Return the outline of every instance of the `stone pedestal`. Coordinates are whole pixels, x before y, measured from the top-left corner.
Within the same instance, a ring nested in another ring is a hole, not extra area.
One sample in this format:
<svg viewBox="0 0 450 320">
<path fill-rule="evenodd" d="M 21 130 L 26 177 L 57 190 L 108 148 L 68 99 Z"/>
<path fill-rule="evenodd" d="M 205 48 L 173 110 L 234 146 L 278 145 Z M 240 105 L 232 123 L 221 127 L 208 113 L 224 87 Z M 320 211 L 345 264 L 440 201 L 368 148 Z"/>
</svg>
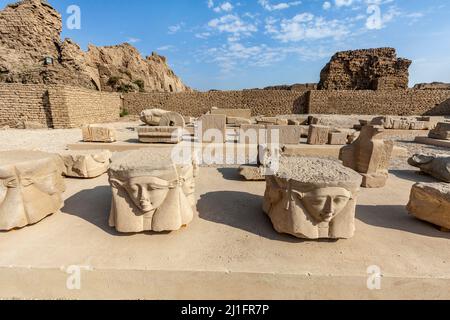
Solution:
<svg viewBox="0 0 450 320">
<path fill-rule="evenodd" d="M 412 189 L 410 199 L 407 209 L 411 214 L 417 218 L 431 223 L 446 229 L 450 229 L 450 185 L 447 183 L 416 183 Z"/>
<path fill-rule="evenodd" d="M 343 166 L 336 161 L 314 158 L 292 157 L 281 157 L 278 169 L 274 176 L 266 176 L 267 185 L 264 199 L 263 210 L 270 218 L 276 231 L 292 235 L 299 238 L 312 239 L 344 239 L 353 237 L 355 230 L 355 216 L 356 200 L 361 182 L 361 176 L 352 170 Z"/>
<path fill-rule="evenodd" d="M 442 140 L 450 140 L 450 123 L 446 123 L 442 122 L 437 124 L 436 128 L 429 133 L 429 138 L 437 139 Z"/>
<path fill-rule="evenodd" d="M 110 151 L 104 150 L 93 150 L 83 151 L 66 151 L 59 153 L 64 163 L 65 167 L 64 175 L 68 177 L 79 178 L 95 178 L 102 175 L 106 173 L 109 167 L 112 154 Z"/>
<path fill-rule="evenodd" d="M 157 143 L 166 144 L 177 144 L 181 142 L 183 137 L 183 129 L 180 127 L 173 127 L 167 126 L 165 127 L 142 127 L 138 128 L 138 135 L 140 143 L 152 143 L 159 144 Z"/>
<path fill-rule="evenodd" d="M 5 231 L 24 227 L 28 225 L 37 223 L 49 215 L 59 212 L 63 205 L 62 194 L 64 190 L 64 182 L 62 176 L 62 168 L 56 155 L 37 151 L 11 151 L 9 152 L 0 152 L 0 230 Z"/>
<path fill-rule="evenodd" d="M 331 129 L 331 128 L 327 126 L 315 125 L 311 125 L 309 129 L 309 131 L 307 143 L 313 145 L 324 145 L 328 143 L 328 135 Z"/>
<path fill-rule="evenodd" d="M 385 130 L 381 127 L 371 125 L 363 127 L 363 128 L 359 137 L 354 143 L 341 149 L 340 158 L 345 166 L 351 168 L 363 175 L 363 182 L 362 186 L 368 188 L 379 188 L 384 187 L 389 176 L 388 170 L 394 147 L 393 141 L 385 141 L 380 138 L 380 136 Z"/>
<path fill-rule="evenodd" d="M 147 231 L 161 232 L 178 230 L 193 221 L 196 203 L 195 190 L 195 179 L 199 170 L 193 160 L 178 163 L 174 162 L 170 151 L 142 149 L 143 150 L 118 153 L 113 156 L 109 174 L 109 180 L 112 187 L 112 205 L 110 217 L 110 226 L 123 233 L 135 233 Z"/>
<path fill-rule="evenodd" d="M 111 143 L 116 141 L 117 137 L 115 129 L 106 127 L 101 125 L 88 125 L 82 127 L 82 131 L 83 139 L 84 142 L 92 142 Z"/>
</svg>

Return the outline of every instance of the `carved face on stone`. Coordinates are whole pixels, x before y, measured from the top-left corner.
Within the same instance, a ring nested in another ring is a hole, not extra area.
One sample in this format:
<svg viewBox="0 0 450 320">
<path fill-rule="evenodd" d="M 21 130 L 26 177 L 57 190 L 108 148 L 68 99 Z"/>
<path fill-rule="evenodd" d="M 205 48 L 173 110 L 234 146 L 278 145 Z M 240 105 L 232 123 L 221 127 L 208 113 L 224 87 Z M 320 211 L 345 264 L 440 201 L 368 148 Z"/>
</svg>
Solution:
<svg viewBox="0 0 450 320">
<path fill-rule="evenodd" d="M 142 212 L 147 213 L 157 210 L 164 202 L 167 197 L 168 193 L 178 185 L 177 174 L 174 169 L 172 170 L 156 170 L 153 172 L 148 173 L 148 175 L 142 176 L 131 177 L 125 182 L 114 179 L 110 179 L 113 185 L 118 188 L 124 188 L 133 202 Z"/>
<path fill-rule="evenodd" d="M 327 187 L 314 190 L 306 193 L 302 193 L 292 189 L 293 196 L 299 199 L 308 213 L 318 222 L 330 222 L 346 207 L 352 196 L 350 192 L 344 188 L 334 187 Z"/>
</svg>

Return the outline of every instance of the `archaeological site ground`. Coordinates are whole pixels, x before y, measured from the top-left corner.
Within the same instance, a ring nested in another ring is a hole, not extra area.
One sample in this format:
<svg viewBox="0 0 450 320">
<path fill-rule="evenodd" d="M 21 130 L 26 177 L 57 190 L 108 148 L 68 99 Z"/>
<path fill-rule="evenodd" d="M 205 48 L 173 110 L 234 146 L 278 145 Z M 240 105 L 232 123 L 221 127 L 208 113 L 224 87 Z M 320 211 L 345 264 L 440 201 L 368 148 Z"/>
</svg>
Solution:
<svg viewBox="0 0 450 320">
<path fill-rule="evenodd" d="M 380 299 L 450 300 L 450 83 L 409 84 L 412 60 L 400 57 L 395 48 L 385 47 L 336 52 L 318 75 L 319 83 L 272 86 L 264 89 L 199 91 L 184 82 L 172 70 L 166 58 L 154 52 L 145 58 L 131 43 L 111 46 L 89 46 L 86 52 L 72 39 L 61 40 L 65 20 L 48 2 L 39 0 L 25 0 L 6 6 L 0 13 L 0 300 L 21 299 L 238 300 L 301 300 Z"/>
</svg>

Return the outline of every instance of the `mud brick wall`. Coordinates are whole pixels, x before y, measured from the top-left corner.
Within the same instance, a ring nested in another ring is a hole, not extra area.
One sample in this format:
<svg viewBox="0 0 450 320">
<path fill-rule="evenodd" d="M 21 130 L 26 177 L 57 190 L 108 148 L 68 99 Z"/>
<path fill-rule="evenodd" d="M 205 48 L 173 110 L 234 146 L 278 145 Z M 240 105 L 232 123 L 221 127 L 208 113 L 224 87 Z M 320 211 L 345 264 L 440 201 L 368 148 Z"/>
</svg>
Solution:
<svg viewBox="0 0 450 320">
<path fill-rule="evenodd" d="M 7 84 L 0 84 L 0 125 L 8 125 L 12 127 L 16 125 L 20 121 L 32 121 L 47 126 L 51 125 L 51 111 L 48 102 L 48 95 L 45 85 L 39 85 Z"/>
<path fill-rule="evenodd" d="M 274 116 L 282 114 L 302 113 L 306 112 L 306 91 L 270 90 L 245 90 L 242 91 L 191 92 L 181 93 L 129 93 L 124 95 L 123 108 L 133 115 L 137 115 L 146 109 L 158 108 L 170 111 L 174 111 L 182 114 L 186 116 L 198 117 L 210 110 L 212 107 L 232 109 L 240 109 L 242 108 L 251 109 L 254 116 L 259 115 Z"/>
<path fill-rule="evenodd" d="M 425 90 L 406 90 L 384 91 L 334 91 L 318 90 L 308 92 L 308 112 L 314 114 L 354 114 L 377 115 L 399 115 L 403 116 L 424 115 L 437 116 L 446 115 L 450 115 L 450 90 L 435 90 L 431 91 Z"/>
<path fill-rule="evenodd" d="M 85 124 L 112 122 L 119 120 L 122 101 L 120 94 L 105 92 L 100 92 L 81 88 L 64 86 L 55 93 L 50 92 L 51 105 L 54 117 L 54 128 L 70 128 L 79 127 Z M 57 117 L 55 113 L 61 111 L 63 116 Z M 51 97 L 55 95 L 58 100 L 57 104 Z M 68 116 L 64 118 L 64 112 Z"/>
</svg>

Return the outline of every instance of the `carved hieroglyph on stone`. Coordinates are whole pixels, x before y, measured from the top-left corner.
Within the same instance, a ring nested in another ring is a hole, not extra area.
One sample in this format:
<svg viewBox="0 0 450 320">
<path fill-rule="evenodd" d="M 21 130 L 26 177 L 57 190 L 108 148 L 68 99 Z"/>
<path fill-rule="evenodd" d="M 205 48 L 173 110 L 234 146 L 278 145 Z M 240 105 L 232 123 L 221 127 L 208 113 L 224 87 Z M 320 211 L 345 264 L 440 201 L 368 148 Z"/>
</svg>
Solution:
<svg viewBox="0 0 450 320">
<path fill-rule="evenodd" d="M 141 112 L 140 117 L 141 121 L 148 125 L 153 126 L 159 126 L 160 124 L 161 119 L 163 115 L 169 112 L 161 109 L 148 109 Z"/>
<path fill-rule="evenodd" d="M 450 184 L 446 183 L 416 183 L 412 189 L 410 199 L 407 209 L 411 214 L 419 219 L 426 221 L 446 229 L 450 230 Z"/>
<path fill-rule="evenodd" d="M 450 183 L 450 155 L 432 155 L 416 154 L 409 159 L 408 162 L 410 165 L 419 168 L 423 172 L 428 174 L 440 180 L 445 182 Z"/>
<path fill-rule="evenodd" d="M 355 230 L 355 215 L 356 201 L 362 178 L 359 174 L 335 161 L 315 158 L 297 157 L 281 157 L 278 170 L 275 175 L 266 177 L 266 190 L 264 199 L 263 210 L 270 218 L 276 231 L 292 235 L 299 238 L 314 239 L 328 238 L 333 239 L 344 239 L 353 237 Z"/>
<path fill-rule="evenodd" d="M 345 166 L 351 168 L 360 173 L 363 177 L 363 181 L 362 186 L 368 188 L 380 188 L 385 186 L 389 175 L 388 170 L 394 146 L 393 141 L 386 141 L 379 137 L 383 132 L 385 130 L 381 127 L 369 125 L 363 127 L 359 138 L 352 144 L 341 149 L 340 158 Z"/>
<path fill-rule="evenodd" d="M 166 126 L 164 127 L 144 127 L 138 128 L 139 141 L 143 143 L 156 143 L 177 144 L 182 141 L 183 133 L 183 129 L 180 127 L 174 127 Z"/>
<path fill-rule="evenodd" d="M 95 178 L 100 176 L 107 172 L 109 167 L 112 154 L 110 151 L 104 150 L 81 150 L 77 151 L 66 151 L 59 153 L 65 165 L 64 175 L 68 177 L 79 178 Z"/>
<path fill-rule="evenodd" d="M 117 139 L 117 135 L 115 129 L 100 125 L 86 125 L 82 127 L 83 142 L 89 142 L 110 143 L 115 142 Z"/>
<path fill-rule="evenodd" d="M 435 129 L 431 131 L 430 130 L 429 136 L 430 138 L 442 140 L 450 140 L 450 123 L 446 123 L 442 122 L 440 123 L 438 123 Z"/>
<path fill-rule="evenodd" d="M 159 126 L 164 127 L 176 127 L 185 128 L 186 124 L 185 122 L 185 118 L 180 114 L 175 112 L 168 112 L 164 114 L 163 114 L 159 123 Z"/>
<path fill-rule="evenodd" d="M 37 223 L 46 217 L 59 211 L 63 205 L 62 193 L 64 190 L 64 183 L 62 175 L 62 168 L 56 155 L 37 151 L 10 151 L 8 152 L 0 152 L 0 230 L 5 231 L 24 227 L 28 225 Z"/>
<path fill-rule="evenodd" d="M 171 152 L 164 150 L 145 150 L 124 152 L 113 155 L 111 167 L 109 171 L 109 180 L 112 187 L 113 198 L 110 219 L 110 226 L 115 227 L 117 231 L 125 233 L 134 233 L 148 231 L 162 232 L 178 230 L 192 221 L 194 216 L 196 200 L 195 195 L 195 178 L 199 171 L 193 160 L 177 164 L 172 161 Z"/>
</svg>

